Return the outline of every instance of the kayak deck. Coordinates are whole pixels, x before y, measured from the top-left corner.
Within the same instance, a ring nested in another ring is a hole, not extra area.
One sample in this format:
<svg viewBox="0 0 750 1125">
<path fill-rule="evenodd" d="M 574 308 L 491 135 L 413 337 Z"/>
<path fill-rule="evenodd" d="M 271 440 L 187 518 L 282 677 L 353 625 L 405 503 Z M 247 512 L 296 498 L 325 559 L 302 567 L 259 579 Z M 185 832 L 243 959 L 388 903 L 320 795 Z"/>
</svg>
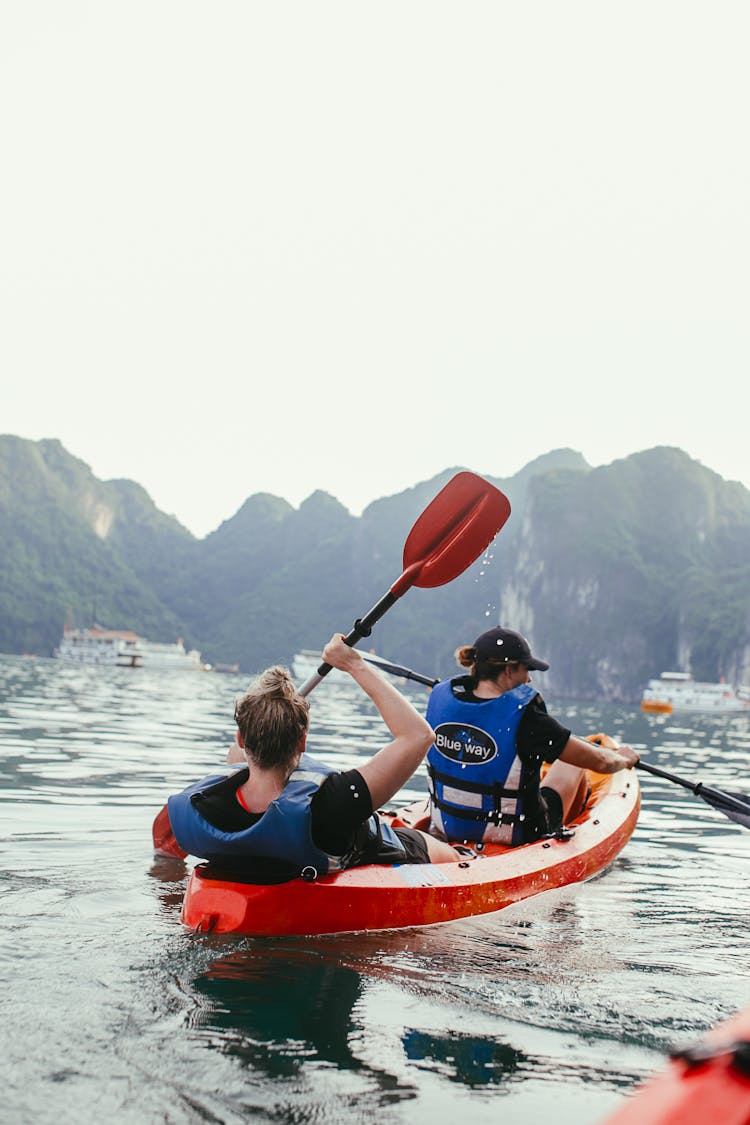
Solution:
<svg viewBox="0 0 750 1125">
<path fill-rule="evenodd" d="M 558 836 L 513 848 L 489 844 L 454 863 L 358 866 L 310 881 L 299 879 L 279 884 L 264 885 L 211 878 L 209 865 L 198 865 L 190 876 L 182 911 L 182 923 L 193 931 L 266 936 L 329 934 L 423 926 L 493 912 L 538 893 L 587 880 L 608 866 L 618 855 L 635 829 L 640 806 L 640 790 L 635 771 L 629 769 L 610 776 L 591 774 L 592 795 L 581 817 Z M 386 818 L 397 825 L 416 825 L 414 805 Z"/>
</svg>

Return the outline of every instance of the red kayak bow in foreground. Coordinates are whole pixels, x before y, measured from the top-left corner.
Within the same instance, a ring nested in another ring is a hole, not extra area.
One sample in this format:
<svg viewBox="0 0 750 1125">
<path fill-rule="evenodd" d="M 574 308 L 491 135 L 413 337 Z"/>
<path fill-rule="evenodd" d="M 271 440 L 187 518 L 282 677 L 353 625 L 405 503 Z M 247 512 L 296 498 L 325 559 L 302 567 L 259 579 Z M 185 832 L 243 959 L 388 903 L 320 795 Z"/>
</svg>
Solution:
<svg viewBox="0 0 750 1125">
<path fill-rule="evenodd" d="M 667 1069 L 646 1083 L 618 1110 L 604 1121 L 603 1125 L 750 1125 L 750 1007 L 709 1031 L 701 1042 L 674 1052 Z"/>
</svg>

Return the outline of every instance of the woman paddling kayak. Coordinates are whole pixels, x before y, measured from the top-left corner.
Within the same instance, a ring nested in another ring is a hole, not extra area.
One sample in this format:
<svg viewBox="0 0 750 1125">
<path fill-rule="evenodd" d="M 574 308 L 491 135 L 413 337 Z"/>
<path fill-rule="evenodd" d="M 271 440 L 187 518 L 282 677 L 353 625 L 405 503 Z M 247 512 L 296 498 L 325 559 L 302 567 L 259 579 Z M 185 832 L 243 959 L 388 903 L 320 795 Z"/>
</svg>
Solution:
<svg viewBox="0 0 750 1125">
<path fill-rule="evenodd" d="M 435 743 L 426 756 L 431 795 L 431 832 L 443 839 L 493 842 L 516 846 L 555 832 L 583 811 L 588 795 L 587 769 L 608 775 L 636 765 L 640 756 L 628 745 L 619 746 L 602 736 L 598 745 L 576 737 L 548 713 L 542 697 L 531 684 L 529 672 L 548 670 L 549 664 L 532 656 L 529 644 L 521 634 L 499 626 L 482 633 L 471 646 L 463 646 L 456 651 L 457 662 L 470 673 L 437 683 L 431 693 L 425 718 L 435 730 Z M 542 762 L 552 763 L 541 783 Z"/>
<path fill-rule="evenodd" d="M 309 704 L 298 692 L 286 668 L 272 666 L 255 679 L 236 706 L 237 744 L 245 763 L 229 776 L 211 774 L 168 800 L 169 822 L 178 844 L 185 852 L 237 870 L 251 865 L 284 868 L 286 872 L 323 874 L 362 864 L 424 863 L 454 862 L 460 857 L 453 847 L 413 828 L 390 827 L 374 811 L 386 804 L 412 776 L 433 740 L 433 731 L 408 700 L 354 649 L 345 644 L 342 634 L 335 634 L 322 653 L 323 661 L 349 674 L 376 706 L 393 739 L 361 767 L 339 773 L 305 752 L 309 721 Z"/>
</svg>

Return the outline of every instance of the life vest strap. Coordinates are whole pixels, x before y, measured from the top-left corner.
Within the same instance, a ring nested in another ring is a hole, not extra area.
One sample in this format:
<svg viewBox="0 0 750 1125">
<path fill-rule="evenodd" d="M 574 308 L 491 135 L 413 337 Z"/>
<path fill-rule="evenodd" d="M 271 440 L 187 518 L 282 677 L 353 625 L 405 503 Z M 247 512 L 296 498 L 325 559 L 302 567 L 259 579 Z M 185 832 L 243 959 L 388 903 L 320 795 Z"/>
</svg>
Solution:
<svg viewBox="0 0 750 1125">
<path fill-rule="evenodd" d="M 515 824 L 519 819 L 518 815 L 501 812 L 498 807 L 488 810 L 472 810 L 445 802 L 432 793 L 431 798 L 432 804 L 440 810 L 456 818 L 478 822 L 492 823 L 496 825 L 505 824 Z"/>
<path fill-rule="evenodd" d="M 456 818 L 476 822 L 511 825 L 520 821 L 519 815 L 503 811 L 501 805 L 502 798 L 516 800 L 519 795 L 519 789 L 507 789 L 500 784 L 485 784 L 456 778 L 455 776 L 442 773 L 429 763 L 427 765 L 428 774 L 432 782 L 431 793 L 431 803 L 442 812 Z M 452 804 L 437 796 L 436 782 L 455 790 L 492 797 L 493 807 L 490 809 L 472 809 Z"/>
<path fill-rule="evenodd" d="M 500 798 L 517 799 L 520 793 L 518 789 L 506 788 L 499 784 L 488 784 L 460 779 L 453 775 L 443 773 L 435 769 L 431 764 L 427 762 L 427 770 L 429 775 L 433 780 L 454 788 L 477 794 L 491 796 L 497 805 Z"/>
</svg>

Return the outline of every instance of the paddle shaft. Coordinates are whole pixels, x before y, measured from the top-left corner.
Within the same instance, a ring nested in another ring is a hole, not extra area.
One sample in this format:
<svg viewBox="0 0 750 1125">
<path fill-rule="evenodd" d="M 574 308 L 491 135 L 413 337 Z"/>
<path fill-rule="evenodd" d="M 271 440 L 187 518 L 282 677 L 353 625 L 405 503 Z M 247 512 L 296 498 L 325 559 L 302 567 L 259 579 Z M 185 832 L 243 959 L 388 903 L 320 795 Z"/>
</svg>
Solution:
<svg viewBox="0 0 750 1125">
<path fill-rule="evenodd" d="M 351 647 L 357 646 L 358 641 L 371 635 L 372 628 L 388 610 L 394 605 L 398 597 L 390 590 L 363 617 L 356 620 L 352 629 L 344 638 L 346 644 Z M 315 673 L 298 689 L 300 695 L 307 696 L 333 668 L 326 662 L 322 662 Z"/>
<path fill-rule="evenodd" d="M 742 801 L 731 794 L 705 785 L 701 782 L 692 782 L 640 760 L 637 764 L 638 768 L 671 782 L 682 786 L 698 796 L 704 797 L 710 802 L 715 800 L 741 813 L 750 814 L 750 803 Z"/>
<path fill-rule="evenodd" d="M 414 681 L 428 687 L 432 688 L 440 682 L 438 679 L 425 676 L 408 668 L 399 665 L 395 665 L 375 654 L 365 654 L 364 659 L 380 669 L 398 677 Z"/>
</svg>

